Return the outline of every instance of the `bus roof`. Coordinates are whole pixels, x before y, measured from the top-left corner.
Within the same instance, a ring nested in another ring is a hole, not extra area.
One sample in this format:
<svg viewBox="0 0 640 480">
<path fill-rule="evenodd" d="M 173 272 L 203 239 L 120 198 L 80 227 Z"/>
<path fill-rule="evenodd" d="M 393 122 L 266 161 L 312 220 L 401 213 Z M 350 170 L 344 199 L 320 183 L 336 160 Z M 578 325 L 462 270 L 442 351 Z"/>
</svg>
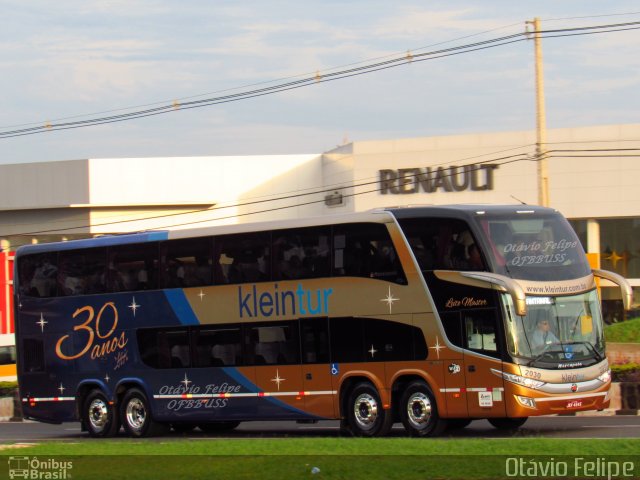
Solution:
<svg viewBox="0 0 640 480">
<path fill-rule="evenodd" d="M 481 212 L 494 214 L 533 213 L 546 213 L 555 212 L 554 209 L 536 206 L 522 205 L 457 204 L 456 204 L 451 205 L 441 205 L 394 207 L 376 209 L 360 212 L 311 217 L 300 219 L 291 219 L 204 227 L 187 229 L 153 231 L 116 235 L 107 235 L 86 239 L 21 246 L 16 253 L 17 257 L 22 255 L 78 249 L 112 246 L 135 243 L 142 243 L 175 239 L 276 230 L 357 222 L 392 223 L 394 218 L 414 218 L 426 216 L 440 217 L 468 218 L 477 216 Z"/>
</svg>

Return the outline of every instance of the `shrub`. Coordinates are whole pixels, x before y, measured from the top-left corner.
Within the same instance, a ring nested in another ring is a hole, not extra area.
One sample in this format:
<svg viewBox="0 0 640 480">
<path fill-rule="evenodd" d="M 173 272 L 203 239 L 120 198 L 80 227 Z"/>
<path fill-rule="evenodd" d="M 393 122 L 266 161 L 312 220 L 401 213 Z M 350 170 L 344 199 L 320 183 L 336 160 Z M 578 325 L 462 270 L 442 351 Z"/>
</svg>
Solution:
<svg viewBox="0 0 640 480">
<path fill-rule="evenodd" d="M 627 363 L 629 364 L 617 365 L 611 365 L 612 377 L 613 381 L 622 382 L 640 382 L 640 364 L 636 363 Z"/>
<path fill-rule="evenodd" d="M 14 381 L 15 382 L 0 382 L 0 397 L 6 397 L 13 396 L 15 392 L 18 388 L 18 384 Z"/>
</svg>

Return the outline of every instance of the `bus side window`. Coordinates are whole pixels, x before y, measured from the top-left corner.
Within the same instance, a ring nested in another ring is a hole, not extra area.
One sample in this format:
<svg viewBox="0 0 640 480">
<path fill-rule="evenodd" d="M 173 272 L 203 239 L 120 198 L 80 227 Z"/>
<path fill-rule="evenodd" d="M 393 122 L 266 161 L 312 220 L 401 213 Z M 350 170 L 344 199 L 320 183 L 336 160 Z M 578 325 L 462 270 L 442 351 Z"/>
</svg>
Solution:
<svg viewBox="0 0 640 480">
<path fill-rule="evenodd" d="M 285 324 L 270 326 L 250 327 L 249 340 L 251 344 L 249 350 L 253 349 L 253 363 L 257 365 L 294 364 L 299 363 L 299 341 L 295 322 L 288 322 Z"/>
<path fill-rule="evenodd" d="M 132 244 L 111 247 L 109 254 L 108 273 L 109 289 L 113 292 L 145 290 L 157 288 L 158 280 L 159 246 L 157 242 L 150 243 Z"/>
<path fill-rule="evenodd" d="M 92 249 L 76 250 L 60 252 L 59 258 L 58 279 L 58 294 L 64 296 L 68 296 L 99 293 L 105 293 L 106 289 L 106 276 L 105 278 L 107 252 L 105 248 L 94 248 Z"/>
<path fill-rule="evenodd" d="M 179 288 L 211 285 L 213 278 L 212 250 L 213 244 L 212 237 L 172 240 L 160 243 L 162 272 L 161 277 L 161 286 L 171 288 Z"/>
<path fill-rule="evenodd" d="M 189 336 L 187 330 L 182 330 L 178 331 L 169 331 L 165 332 L 165 336 L 168 350 L 170 354 L 171 364 L 171 368 L 185 368 L 191 366 L 191 358 L 189 342 Z"/>
<path fill-rule="evenodd" d="M 487 310 L 476 310 L 468 312 L 463 312 L 464 325 L 465 331 L 467 348 L 474 350 L 479 350 L 485 352 L 497 352 L 496 329 L 496 325 L 495 312 L 491 309 Z"/>
<path fill-rule="evenodd" d="M 195 335 L 196 354 L 195 367 L 224 366 L 231 366 L 242 365 L 241 354 L 241 336 L 239 328 L 226 327 L 214 328 L 216 329 L 208 328 L 197 329 L 193 332 Z"/>
<path fill-rule="evenodd" d="M 271 279 L 271 261 L 270 234 L 266 232 L 219 236 L 215 240 L 214 267 L 216 284 L 252 283 Z"/>
<path fill-rule="evenodd" d="M 56 296 L 56 280 L 58 268 L 57 253 L 45 253 L 43 254 L 29 255 L 24 257 L 20 257 L 18 274 L 21 294 L 34 297 L 51 297 Z"/>
<path fill-rule="evenodd" d="M 445 332 L 449 341 L 453 344 L 460 347 L 464 346 L 463 342 L 463 338 L 461 324 L 461 320 L 460 313 L 456 311 L 452 312 L 444 312 L 440 314 L 440 315 Z"/>
<path fill-rule="evenodd" d="M 406 285 L 406 278 L 385 224 L 371 224 L 357 224 L 335 225 L 334 230 L 334 276 L 349 276 L 374 278 Z"/>
<path fill-rule="evenodd" d="M 330 268 L 329 242 L 331 230 L 327 227 L 313 227 L 278 231 L 274 231 L 273 250 L 274 260 L 274 279 L 278 280 L 285 279 L 314 278 L 328 276 Z"/>
<path fill-rule="evenodd" d="M 329 343 L 328 318 L 300 319 L 302 356 L 302 360 L 304 364 L 324 363 L 328 363 L 330 359 L 329 354 Z"/>
</svg>

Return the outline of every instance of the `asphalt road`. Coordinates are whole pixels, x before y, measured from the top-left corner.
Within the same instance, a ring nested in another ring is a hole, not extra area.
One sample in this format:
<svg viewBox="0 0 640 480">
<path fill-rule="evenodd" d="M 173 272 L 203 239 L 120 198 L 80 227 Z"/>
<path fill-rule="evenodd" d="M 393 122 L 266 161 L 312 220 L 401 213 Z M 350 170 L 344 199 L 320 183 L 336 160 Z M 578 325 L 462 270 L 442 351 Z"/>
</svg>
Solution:
<svg viewBox="0 0 640 480">
<path fill-rule="evenodd" d="M 640 416 L 554 416 L 530 418 L 515 434 L 494 429 L 486 420 L 473 421 L 466 429 L 445 432 L 445 436 L 452 438 L 509 438 L 515 436 L 524 437 L 569 438 L 640 438 Z M 298 424 L 294 422 L 249 422 L 241 424 L 236 430 L 222 434 L 206 434 L 197 430 L 185 434 L 172 432 L 161 438 L 164 440 L 186 438 L 219 438 L 308 437 L 320 436 L 325 437 L 340 436 L 338 421 L 323 421 L 315 424 Z M 45 440 L 50 441 L 76 441 L 80 439 L 92 440 L 85 432 L 81 432 L 79 423 L 67 423 L 59 425 L 52 425 L 35 422 L 0 422 L 0 443 L 32 443 Z M 390 435 L 398 437 L 406 435 L 400 424 L 396 424 Z M 121 431 L 117 438 L 127 439 Z"/>
</svg>

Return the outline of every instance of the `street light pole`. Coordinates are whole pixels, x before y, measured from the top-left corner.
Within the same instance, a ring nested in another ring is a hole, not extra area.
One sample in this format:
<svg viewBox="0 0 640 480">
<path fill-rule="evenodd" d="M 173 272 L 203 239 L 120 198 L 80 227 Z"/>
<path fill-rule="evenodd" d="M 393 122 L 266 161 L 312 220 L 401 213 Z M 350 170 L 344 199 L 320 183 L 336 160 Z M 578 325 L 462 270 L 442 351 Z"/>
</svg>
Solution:
<svg viewBox="0 0 640 480">
<path fill-rule="evenodd" d="M 534 32 L 535 61 L 536 83 L 536 127 L 537 131 L 536 154 L 537 168 L 538 190 L 538 203 L 543 206 L 550 206 L 549 189 L 549 183 L 546 146 L 546 119 L 544 89 L 544 79 L 540 29 L 540 21 L 537 17 L 531 22 L 525 22 L 533 25 Z"/>
</svg>

